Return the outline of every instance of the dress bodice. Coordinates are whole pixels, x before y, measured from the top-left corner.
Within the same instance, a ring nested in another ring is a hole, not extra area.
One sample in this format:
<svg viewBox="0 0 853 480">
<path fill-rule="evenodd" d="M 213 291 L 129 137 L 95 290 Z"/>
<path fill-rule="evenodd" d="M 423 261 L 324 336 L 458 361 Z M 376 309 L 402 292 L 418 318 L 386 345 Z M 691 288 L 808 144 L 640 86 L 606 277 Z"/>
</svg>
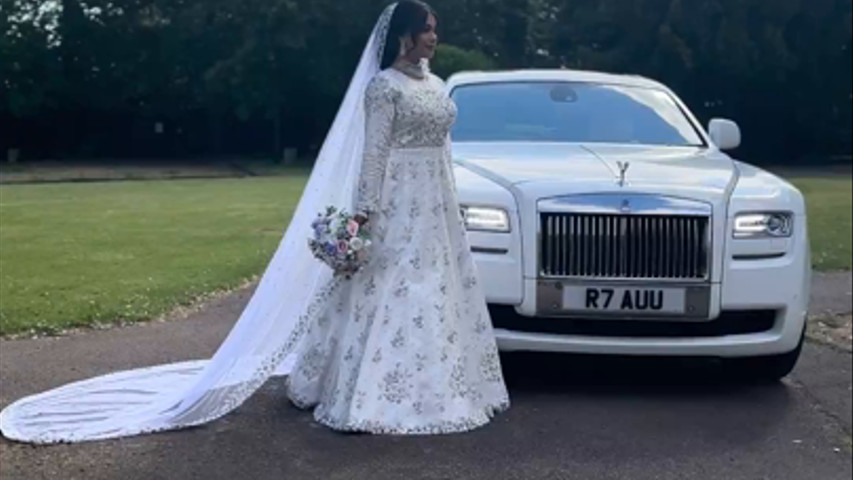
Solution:
<svg viewBox="0 0 853 480">
<path fill-rule="evenodd" d="M 445 90 L 444 82 L 438 77 L 428 72 L 421 78 L 413 78 L 394 68 L 387 68 L 374 76 L 366 87 L 364 98 L 365 120 L 365 132 L 363 158 L 357 192 L 356 211 L 365 214 L 376 211 L 388 160 L 394 150 L 422 148 L 448 148 L 450 129 L 456 117 L 456 106 Z"/>
<path fill-rule="evenodd" d="M 449 131 L 456 117 L 456 108 L 454 102 L 447 96 L 442 79 L 428 73 L 424 79 L 416 79 L 392 68 L 379 72 L 369 92 L 374 95 L 387 95 L 393 100 L 394 112 L 391 128 L 391 148 L 409 148 L 443 146 Z"/>
</svg>

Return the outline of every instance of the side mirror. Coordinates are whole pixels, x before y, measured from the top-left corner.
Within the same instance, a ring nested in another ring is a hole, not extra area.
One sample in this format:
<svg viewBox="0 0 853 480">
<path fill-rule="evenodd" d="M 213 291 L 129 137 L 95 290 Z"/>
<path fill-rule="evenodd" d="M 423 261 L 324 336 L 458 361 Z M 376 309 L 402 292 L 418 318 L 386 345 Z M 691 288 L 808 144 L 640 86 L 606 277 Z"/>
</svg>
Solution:
<svg viewBox="0 0 853 480">
<path fill-rule="evenodd" d="M 709 134 L 712 140 L 720 150 L 729 150 L 737 148 L 741 142 L 741 132 L 739 126 L 734 121 L 718 118 L 714 118 L 709 123 Z"/>
</svg>

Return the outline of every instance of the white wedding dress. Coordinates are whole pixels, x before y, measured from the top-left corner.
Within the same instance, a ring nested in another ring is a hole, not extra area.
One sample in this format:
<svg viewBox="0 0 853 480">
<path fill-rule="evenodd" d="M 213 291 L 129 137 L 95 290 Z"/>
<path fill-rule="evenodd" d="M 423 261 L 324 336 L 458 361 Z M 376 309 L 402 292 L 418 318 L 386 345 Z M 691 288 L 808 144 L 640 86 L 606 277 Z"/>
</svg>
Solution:
<svg viewBox="0 0 853 480">
<path fill-rule="evenodd" d="M 359 183 L 357 209 L 370 212 L 374 249 L 370 263 L 330 295 L 328 309 L 309 327 L 308 336 L 289 380 L 289 396 L 298 406 L 315 406 L 315 420 L 336 429 L 388 433 L 444 433 L 471 429 L 487 422 L 494 412 L 508 406 L 494 335 L 459 211 L 449 153 L 448 131 L 457 112 L 440 79 L 425 71 L 422 78 L 413 78 L 392 68 L 380 72 L 368 85 L 366 95 L 367 130 L 363 169 Z"/>
<path fill-rule="evenodd" d="M 314 407 L 317 420 L 336 429 L 383 433 L 433 433 L 462 431 L 486 423 L 492 414 L 509 406 L 491 326 L 458 211 L 446 138 L 456 110 L 436 76 L 419 81 L 394 70 L 378 71 L 394 3 L 384 10 L 371 34 L 339 110 L 320 151 L 293 217 L 255 292 L 221 346 L 211 358 L 128 370 L 84 380 L 20 399 L 0 411 L 0 430 L 7 439 L 33 443 L 77 442 L 106 439 L 190 427 L 213 421 L 238 407 L 273 375 L 288 375 L 289 398 L 302 407 Z M 370 263 L 350 280 L 340 279 L 312 256 L 306 244 L 316 214 L 331 205 L 341 209 L 370 211 L 376 241 Z"/>
</svg>

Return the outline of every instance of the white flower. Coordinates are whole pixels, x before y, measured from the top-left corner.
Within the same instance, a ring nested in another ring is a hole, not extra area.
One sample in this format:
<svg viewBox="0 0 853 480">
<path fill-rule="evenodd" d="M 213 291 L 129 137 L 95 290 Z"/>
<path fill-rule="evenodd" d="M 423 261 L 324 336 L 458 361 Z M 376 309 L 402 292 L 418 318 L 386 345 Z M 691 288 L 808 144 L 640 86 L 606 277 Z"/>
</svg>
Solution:
<svg viewBox="0 0 853 480">
<path fill-rule="evenodd" d="M 349 246 L 352 250 L 356 252 L 362 249 L 365 245 L 365 243 L 361 238 L 357 237 L 352 237 L 349 242 Z"/>
</svg>

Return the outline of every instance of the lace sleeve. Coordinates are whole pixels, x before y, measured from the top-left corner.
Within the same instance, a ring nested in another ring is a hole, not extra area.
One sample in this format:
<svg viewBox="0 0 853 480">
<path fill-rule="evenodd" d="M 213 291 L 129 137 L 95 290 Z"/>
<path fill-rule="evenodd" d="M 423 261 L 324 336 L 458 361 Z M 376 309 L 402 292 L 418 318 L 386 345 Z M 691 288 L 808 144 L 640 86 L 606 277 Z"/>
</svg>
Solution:
<svg viewBox="0 0 853 480">
<path fill-rule="evenodd" d="M 365 140 L 361 171 L 358 183 L 358 191 L 355 211 L 367 216 L 378 209 L 380 196 L 390 149 L 392 134 L 392 127 L 395 111 L 395 92 L 389 80 L 381 76 L 375 76 L 367 86 L 364 99 L 365 105 Z"/>
</svg>

